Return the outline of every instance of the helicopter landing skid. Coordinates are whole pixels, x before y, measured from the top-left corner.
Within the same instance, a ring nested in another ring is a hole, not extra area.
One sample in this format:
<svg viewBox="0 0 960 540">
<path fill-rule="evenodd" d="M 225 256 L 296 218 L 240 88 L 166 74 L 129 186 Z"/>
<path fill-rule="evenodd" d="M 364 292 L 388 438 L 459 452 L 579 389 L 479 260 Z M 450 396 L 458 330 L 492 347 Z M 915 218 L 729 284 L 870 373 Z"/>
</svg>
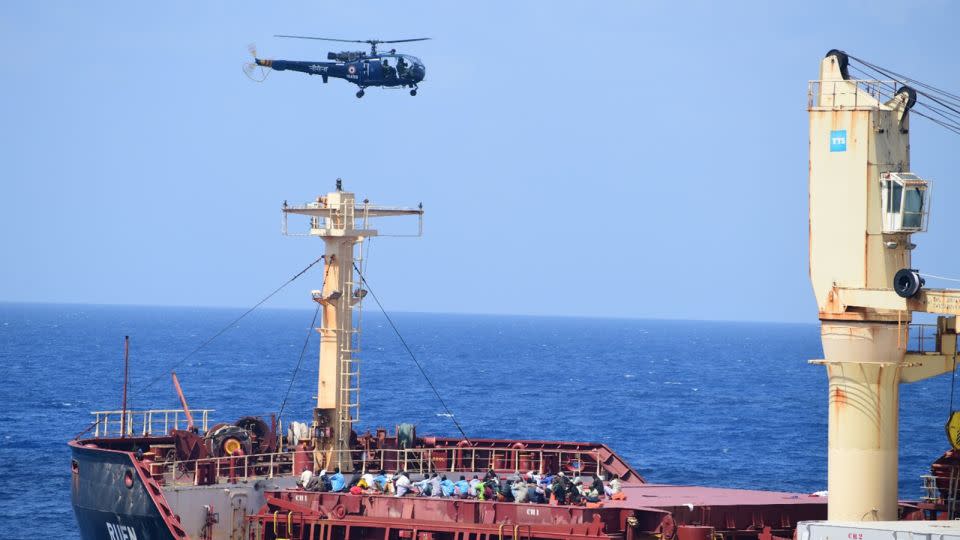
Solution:
<svg viewBox="0 0 960 540">
<path fill-rule="evenodd" d="M 416 96 L 418 92 L 418 86 L 414 85 L 411 85 L 411 89 L 409 92 L 411 96 Z M 355 94 L 358 99 L 363 97 L 365 94 L 365 88 L 361 87 Z M 385 89 L 389 89 L 398 90 L 403 87 L 395 87 L 389 88 L 385 87 Z"/>
</svg>

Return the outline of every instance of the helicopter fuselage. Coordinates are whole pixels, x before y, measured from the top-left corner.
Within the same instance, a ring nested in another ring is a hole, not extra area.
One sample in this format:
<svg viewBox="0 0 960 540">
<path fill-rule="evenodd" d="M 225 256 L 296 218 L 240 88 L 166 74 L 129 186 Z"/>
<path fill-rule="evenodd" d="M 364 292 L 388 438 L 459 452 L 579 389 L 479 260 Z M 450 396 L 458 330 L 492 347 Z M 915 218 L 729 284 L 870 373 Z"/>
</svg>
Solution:
<svg viewBox="0 0 960 540">
<path fill-rule="evenodd" d="M 409 87 L 415 89 L 425 76 L 425 66 L 414 56 L 396 54 L 386 54 L 373 56 L 365 55 L 355 60 L 346 62 L 334 61 L 301 61 L 256 59 L 256 64 L 278 71 L 294 71 L 321 76 L 325 83 L 331 78 L 340 78 L 357 85 L 362 89 L 369 87 Z"/>
</svg>

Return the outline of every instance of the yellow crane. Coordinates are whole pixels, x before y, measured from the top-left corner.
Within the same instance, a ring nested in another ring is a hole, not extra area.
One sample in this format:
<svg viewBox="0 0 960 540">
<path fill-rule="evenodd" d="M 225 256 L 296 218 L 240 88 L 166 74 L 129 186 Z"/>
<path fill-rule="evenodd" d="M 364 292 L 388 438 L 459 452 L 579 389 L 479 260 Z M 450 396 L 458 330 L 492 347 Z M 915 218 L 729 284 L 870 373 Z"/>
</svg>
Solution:
<svg viewBox="0 0 960 540">
<path fill-rule="evenodd" d="M 910 112 L 916 101 L 916 91 L 893 81 L 851 79 L 848 69 L 849 56 L 834 49 L 820 63 L 819 79 L 809 84 L 809 246 L 810 276 L 819 311 L 824 359 L 811 361 L 826 366 L 829 384 L 828 518 L 834 521 L 897 520 L 899 385 L 950 372 L 955 368 L 957 331 L 955 315 L 960 314 L 960 290 L 924 288 L 924 280 L 911 264 L 914 234 L 926 231 L 929 218 L 931 182 L 912 170 L 910 159 Z M 938 313 L 934 343 L 922 350 L 910 350 L 912 313 L 916 312 Z"/>
</svg>

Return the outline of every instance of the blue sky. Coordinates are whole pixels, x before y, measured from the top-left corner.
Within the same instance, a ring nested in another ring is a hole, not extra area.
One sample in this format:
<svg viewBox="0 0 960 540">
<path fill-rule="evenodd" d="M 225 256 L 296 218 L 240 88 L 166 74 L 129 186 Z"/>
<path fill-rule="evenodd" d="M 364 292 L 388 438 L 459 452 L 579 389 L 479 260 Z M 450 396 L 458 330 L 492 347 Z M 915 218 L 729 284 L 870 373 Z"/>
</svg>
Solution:
<svg viewBox="0 0 960 540">
<path fill-rule="evenodd" d="M 147 3 L 5 2 L 0 9 L 0 44 L 3 50 L 0 200 L 0 301 L 249 306 L 321 253 L 321 241 L 280 236 L 280 202 L 305 201 L 331 189 L 334 179 L 378 204 L 425 205 L 425 237 L 418 239 L 376 239 L 367 277 L 390 310 L 815 322 L 816 311 L 807 275 L 807 147 L 806 86 L 825 51 L 836 47 L 947 89 L 959 90 L 957 8 L 952 2 L 575 2 L 248 3 L 231 1 Z M 276 32 L 349 38 L 435 38 L 403 49 L 424 59 L 428 77 L 415 99 L 404 92 L 370 90 L 362 101 L 346 83 L 277 72 L 261 85 L 249 81 L 240 71 L 252 41 L 266 58 L 324 59 L 330 47 L 323 43 L 271 38 Z M 941 275 L 960 275 L 951 232 L 957 231 L 957 138 L 917 117 L 913 125 L 913 170 L 936 181 L 930 233 L 919 237 L 915 261 L 922 270 Z M 312 273 L 277 296 L 272 306 L 306 307 L 320 274 Z"/>
</svg>

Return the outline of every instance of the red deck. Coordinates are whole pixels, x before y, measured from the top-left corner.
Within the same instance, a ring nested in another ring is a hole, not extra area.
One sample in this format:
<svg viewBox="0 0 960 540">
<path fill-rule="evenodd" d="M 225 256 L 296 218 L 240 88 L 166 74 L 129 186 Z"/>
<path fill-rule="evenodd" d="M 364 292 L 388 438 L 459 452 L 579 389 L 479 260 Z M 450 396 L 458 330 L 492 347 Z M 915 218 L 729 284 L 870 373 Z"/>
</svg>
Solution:
<svg viewBox="0 0 960 540">
<path fill-rule="evenodd" d="M 707 506 L 765 506 L 788 505 L 826 505 L 827 498 L 807 494 L 722 488 L 652 484 L 641 485 L 624 485 L 623 490 L 627 497 L 626 501 L 608 501 L 605 506 L 651 506 L 660 507 L 669 506 L 673 507 L 691 504 L 696 507 Z"/>
<path fill-rule="evenodd" d="M 604 502 L 601 507 L 497 502 L 450 498 L 381 496 L 307 492 L 299 489 L 267 492 L 267 506 L 250 519 L 261 538 L 305 538 L 330 540 L 342 538 L 388 540 L 408 539 L 431 540 L 557 539 L 591 537 L 614 537 L 628 539 L 656 534 L 663 540 L 698 538 L 708 539 L 767 538 L 774 536 L 790 536 L 798 521 L 826 518 L 826 502 L 824 498 L 792 493 L 660 485 L 625 486 L 626 500 Z"/>
</svg>

